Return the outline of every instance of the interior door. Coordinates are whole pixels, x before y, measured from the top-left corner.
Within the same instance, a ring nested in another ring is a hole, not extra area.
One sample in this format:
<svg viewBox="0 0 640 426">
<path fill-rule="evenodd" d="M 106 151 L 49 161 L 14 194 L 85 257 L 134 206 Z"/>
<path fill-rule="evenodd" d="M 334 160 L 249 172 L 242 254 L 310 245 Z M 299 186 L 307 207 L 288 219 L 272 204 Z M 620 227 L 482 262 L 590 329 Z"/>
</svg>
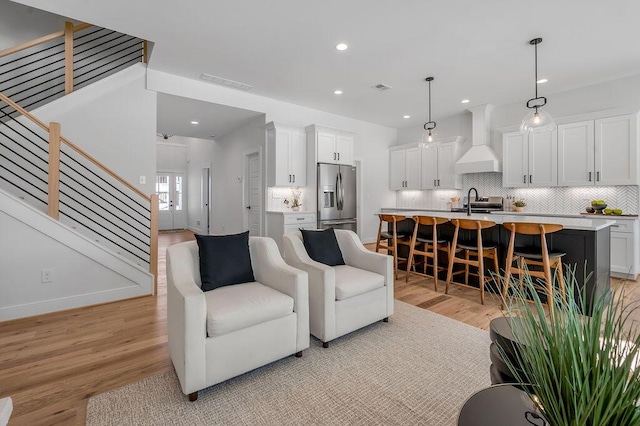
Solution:
<svg viewBox="0 0 640 426">
<path fill-rule="evenodd" d="M 258 152 L 249 156 L 248 167 L 248 203 L 247 207 L 249 236 L 260 236 L 260 197 L 261 193 L 260 189 L 260 165 Z"/>
<path fill-rule="evenodd" d="M 187 223 L 186 202 L 186 177 L 184 173 L 162 172 L 158 172 L 156 179 L 156 193 L 158 194 L 159 202 L 158 229 L 161 230 L 182 229 L 186 228 Z"/>
</svg>

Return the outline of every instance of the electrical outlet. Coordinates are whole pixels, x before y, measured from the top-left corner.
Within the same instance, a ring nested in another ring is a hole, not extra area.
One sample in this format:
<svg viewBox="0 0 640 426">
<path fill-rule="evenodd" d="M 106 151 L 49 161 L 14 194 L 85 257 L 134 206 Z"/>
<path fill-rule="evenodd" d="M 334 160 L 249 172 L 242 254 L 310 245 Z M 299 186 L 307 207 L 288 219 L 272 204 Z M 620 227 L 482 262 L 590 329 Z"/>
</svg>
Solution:
<svg viewBox="0 0 640 426">
<path fill-rule="evenodd" d="M 141 175 L 140 177 L 139 175 L 139 183 L 142 184 L 146 184 L 146 176 Z"/>
<path fill-rule="evenodd" d="M 52 269 L 43 269 L 41 272 L 41 282 L 44 283 L 48 283 L 53 282 L 54 278 L 54 270 Z"/>
<path fill-rule="evenodd" d="M 197 224 L 199 227 L 201 223 L 200 220 L 197 220 Z"/>
</svg>

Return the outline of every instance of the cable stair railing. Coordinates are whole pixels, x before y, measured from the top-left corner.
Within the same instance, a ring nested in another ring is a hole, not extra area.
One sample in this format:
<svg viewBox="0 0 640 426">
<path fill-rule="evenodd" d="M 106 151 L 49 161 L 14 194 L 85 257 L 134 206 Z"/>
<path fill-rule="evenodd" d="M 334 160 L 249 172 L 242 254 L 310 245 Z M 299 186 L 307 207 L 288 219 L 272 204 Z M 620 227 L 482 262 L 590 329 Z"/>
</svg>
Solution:
<svg viewBox="0 0 640 426">
<path fill-rule="evenodd" d="M 147 195 L 115 173 L 83 150 L 60 134 L 60 125 L 56 123 L 45 124 L 0 92 L 0 187 L 57 220 L 143 268 L 155 276 L 155 289 L 157 294 L 157 239 L 158 199 L 157 194 Z"/>
<path fill-rule="evenodd" d="M 63 30 L 0 51 L 0 91 L 27 111 L 32 110 L 126 68 L 135 63 L 147 61 L 147 42 L 138 38 L 88 24 L 75 25 L 67 21 Z M 8 115 L 1 112 L 18 113 L 5 105 L 0 111 L 1 120 L 6 120 Z"/>
</svg>

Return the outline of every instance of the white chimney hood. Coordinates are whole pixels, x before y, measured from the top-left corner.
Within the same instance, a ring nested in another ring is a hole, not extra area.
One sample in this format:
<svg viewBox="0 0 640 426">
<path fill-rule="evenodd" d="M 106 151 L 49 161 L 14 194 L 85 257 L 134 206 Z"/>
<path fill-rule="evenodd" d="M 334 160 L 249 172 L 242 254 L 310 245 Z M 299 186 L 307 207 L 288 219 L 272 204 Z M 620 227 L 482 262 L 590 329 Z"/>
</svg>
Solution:
<svg viewBox="0 0 640 426">
<path fill-rule="evenodd" d="M 472 146 L 456 163 L 454 169 L 456 174 L 488 172 L 501 172 L 501 159 L 496 154 L 490 146 L 490 116 L 493 106 L 489 104 L 485 104 L 467 109 L 472 113 Z"/>
</svg>

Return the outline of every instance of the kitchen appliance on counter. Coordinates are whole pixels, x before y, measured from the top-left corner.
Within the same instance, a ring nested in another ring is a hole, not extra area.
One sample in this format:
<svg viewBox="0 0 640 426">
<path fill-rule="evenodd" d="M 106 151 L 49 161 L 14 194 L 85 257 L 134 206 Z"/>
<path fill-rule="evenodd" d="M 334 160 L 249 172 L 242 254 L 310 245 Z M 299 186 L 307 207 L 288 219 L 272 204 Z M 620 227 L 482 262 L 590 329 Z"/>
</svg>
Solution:
<svg viewBox="0 0 640 426">
<path fill-rule="evenodd" d="M 318 163 L 317 168 L 317 179 L 318 185 L 317 192 L 318 196 L 317 205 L 317 213 L 318 229 L 326 229 L 332 227 L 338 229 L 347 229 L 357 232 L 356 184 L 356 167 L 352 166 Z"/>
<path fill-rule="evenodd" d="M 504 208 L 504 201 L 503 197 L 480 197 L 476 200 L 471 199 L 471 213 L 490 213 L 493 211 L 502 211 Z M 451 211 L 454 212 L 467 212 L 467 201 L 466 196 L 463 200 L 463 208 L 452 208 Z"/>
</svg>

